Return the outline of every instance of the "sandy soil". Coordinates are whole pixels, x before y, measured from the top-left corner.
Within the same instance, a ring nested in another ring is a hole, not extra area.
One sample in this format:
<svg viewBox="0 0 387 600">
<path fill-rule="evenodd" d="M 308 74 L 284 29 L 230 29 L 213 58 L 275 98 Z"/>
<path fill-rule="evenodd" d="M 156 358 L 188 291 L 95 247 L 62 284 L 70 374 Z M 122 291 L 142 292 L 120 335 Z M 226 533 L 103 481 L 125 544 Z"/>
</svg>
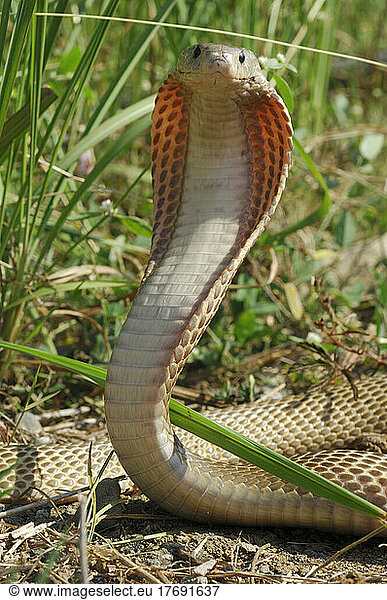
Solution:
<svg viewBox="0 0 387 600">
<path fill-rule="evenodd" d="M 88 546 L 88 570 L 90 583 L 190 583 L 197 584 L 220 583 L 346 583 L 387 583 L 387 542 L 375 538 L 349 551 L 318 571 L 312 572 L 353 540 L 345 537 L 298 529 L 245 529 L 204 526 L 164 516 L 153 504 L 141 497 L 124 503 L 122 514 L 101 521 L 93 540 Z M 47 569 L 46 581 L 54 583 L 72 583 L 81 582 L 78 532 L 75 526 L 68 525 L 75 516 L 76 504 L 60 508 L 59 514 L 54 508 L 43 508 L 4 518 L 0 530 L 0 569 L 1 581 L 33 582 Z"/>
</svg>

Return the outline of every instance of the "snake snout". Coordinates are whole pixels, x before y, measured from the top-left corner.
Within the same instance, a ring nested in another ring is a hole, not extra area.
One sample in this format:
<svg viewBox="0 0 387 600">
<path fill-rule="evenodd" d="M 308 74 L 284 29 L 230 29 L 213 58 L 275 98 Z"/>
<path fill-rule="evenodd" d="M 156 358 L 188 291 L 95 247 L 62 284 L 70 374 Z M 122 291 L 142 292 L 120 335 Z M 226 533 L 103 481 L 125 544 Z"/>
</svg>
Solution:
<svg viewBox="0 0 387 600">
<path fill-rule="evenodd" d="M 227 60 L 224 56 L 220 55 L 220 56 L 213 57 L 211 61 L 213 65 L 214 66 L 222 68 L 223 67 L 227 65 Z"/>
</svg>

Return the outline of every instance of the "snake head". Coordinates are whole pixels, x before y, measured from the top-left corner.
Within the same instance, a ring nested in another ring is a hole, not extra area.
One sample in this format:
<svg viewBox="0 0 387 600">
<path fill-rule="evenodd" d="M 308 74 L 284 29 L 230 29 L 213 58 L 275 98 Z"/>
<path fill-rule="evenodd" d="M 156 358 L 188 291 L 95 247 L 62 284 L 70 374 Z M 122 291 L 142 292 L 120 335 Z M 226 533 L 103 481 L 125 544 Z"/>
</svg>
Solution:
<svg viewBox="0 0 387 600">
<path fill-rule="evenodd" d="M 254 78 L 263 78 L 259 62 L 255 55 L 248 49 L 234 47 L 218 44 L 206 43 L 204 44 L 196 44 L 185 49 L 181 54 L 178 60 L 176 69 L 181 80 L 185 76 L 192 78 L 199 79 L 205 76 L 208 87 L 208 77 L 214 75 L 218 81 L 220 76 L 239 81 Z"/>
</svg>

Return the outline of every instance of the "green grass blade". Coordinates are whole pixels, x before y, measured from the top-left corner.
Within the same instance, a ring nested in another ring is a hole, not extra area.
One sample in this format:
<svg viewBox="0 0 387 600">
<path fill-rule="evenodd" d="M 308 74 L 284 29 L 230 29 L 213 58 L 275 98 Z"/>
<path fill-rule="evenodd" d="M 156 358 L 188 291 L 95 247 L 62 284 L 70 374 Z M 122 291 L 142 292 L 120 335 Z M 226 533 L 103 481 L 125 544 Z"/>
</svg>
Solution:
<svg viewBox="0 0 387 600">
<path fill-rule="evenodd" d="M 272 77 L 276 80 L 277 88 L 283 99 L 287 107 L 290 114 L 292 114 L 294 110 L 294 101 L 292 92 L 290 87 L 286 80 L 277 73 L 272 73 Z"/>
<path fill-rule="evenodd" d="M 0 164 L 8 155 L 10 145 L 21 136 L 28 131 L 30 124 L 30 119 L 31 101 L 29 101 L 5 122 L 1 138 L 0 139 Z M 39 115 L 43 114 L 52 103 L 56 100 L 57 96 L 53 90 L 47 86 L 44 86 L 41 90 L 41 94 L 39 111 Z"/>
<path fill-rule="evenodd" d="M 174 424 L 216 445 L 282 479 L 297 486 L 307 490 L 316 495 L 321 496 L 361 513 L 377 518 L 386 518 L 386 514 L 378 507 L 343 488 L 270 449 L 239 434 L 225 426 L 215 422 L 176 401 L 171 402 L 171 419 Z"/>
<path fill-rule="evenodd" d="M 268 244 L 285 239 L 290 234 L 314 223 L 319 222 L 327 215 L 331 206 L 331 200 L 329 190 L 324 178 L 311 157 L 304 149 L 299 140 L 293 135 L 293 140 L 294 146 L 298 153 L 304 161 L 311 172 L 319 184 L 323 191 L 323 198 L 317 209 L 302 219 L 273 235 L 264 234 L 262 237 L 262 243 Z"/>
<path fill-rule="evenodd" d="M 0 65 L 1 67 L 1 62 L 3 55 L 8 26 L 9 14 L 10 16 L 11 2 L 13 0 L 4 0 L 2 9 L 1 13 L 0 30 Z"/>
<path fill-rule="evenodd" d="M 159 29 L 160 25 L 155 25 L 153 28 L 145 30 L 136 43 L 130 45 L 130 50 L 128 55 L 120 67 L 119 71 L 102 98 L 93 114 L 90 118 L 87 125 L 84 136 L 87 136 L 90 131 L 100 124 L 106 114 L 116 99 L 119 93 L 127 82 L 129 77 L 144 55 L 156 33 Z M 155 21 L 161 22 L 165 21 L 177 0 L 170 0 L 164 4 L 155 17 Z"/>
<path fill-rule="evenodd" d="M 375 518 L 383 519 L 387 516 L 380 508 L 301 466 L 262 445 L 257 443 L 234 431 L 209 419 L 176 401 L 171 398 L 170 409 L 171 422 L 204 439 L 277 476 L 282 479 L 305 489 L 317 495 L 327 498 L 351 509 Z M 106 370 L 98 367 L 65 357 L 58 356 L 42 351 L 27 347 L 0 341 L 0 346 L 25 353 L 43 359 L 76 373 L 88 377 L 100 385 L 104 386 L 106 377 Z"/>
<path fill-rule="evenodd" d="M 318 182 L 325 193 L 329 195 L 329 189 L 322 174 L 320 172 L 317 166 L 314 162 L 310 155 L 304 149 L 300 141 L 299 141 L 295 135 L 293 138 L 294 146 L 300 156 L 304 161 L 308 167 L 310 171 Z"/>
<path fill-rule="evenodd" d="M 76 106 L 79 95 L 83 88 L 89 75 L 103 41 L 105 35 L 109 24 L 109 20 L 101 20 L 96 28 L 92 38 L 85 51 L 64 94 L 58 107 L 56 113 L 50 122 L 46 133 L 42 142 L 41 147 L 45 146 L 58 120 L 67 109 L 71 98 L 76 89 L 76 93 L 71 104 Z M 118 4 L 118 0 L 111 0 L 103 16 L 107 17 L 113 15 Z"/>
<path fill-rule="evenodd" d="M 129 147 L 130 143 L 135 139 L 140 132 L 150 125 L 150 114 L 140 119 L 128 129 L 125 133 L 99 160 L 90 174 L 80 186 L 71 199 L 57 221 L 55 226 L 46 239 L 36 264 L 38 266 L 47 252 L 64 223 L 78 202 L 87 191 L 89 187 L 93 184 L 96 179 L 118 154 Z M 57 263 L 53 262 L 50 269 Z"/>
<path fill-rule="evenodd" d="M 119 111 L 113 116 L 105 121 L 100 125 L 92 130 L 89 134 L 81 138 L 79 142 L 70 150 L 65 155 L 61 162 L 62 169 L 69 169 L 87 149 L 95 147 L 95 146 L 106 139 L 111 139 L 114 133 L 120 129 L 126 127 L 135 121 L 147 115 L 150 115 L 154 105 L 155 95 L 152 95 L 124 109 Z"/>
<path fill-rule="evenodd" d="M 106 214 L 97 221 L 94 224 L 91 228 L 81 235 L 78 238 L 62 255 L 62 260 L 72 255 L 72 254 L 79 244 L 86 239 L 93 239 L 92 233 L 102 225 L 111 215 Z M 138 176 L 124 193 L 114 203 L 116 209 L 127 199 L 129 195 L 150 167 L 146 167 Z M 137 247 L 132 244 L 127 244 L 126 248 L 128 252 L 137 253 L 146 251 L 145 247 Z M 108 245 L 112 243 L 111 240 L 105 240 L 105 244 Z"/>
<path fill-rule="evenodd" d="M 19 273 L 21 281 L 24 276 L 24 268 L 26 264 L 28 255 L 31 230 L 37 215 L 37 213 L 33 216 L 31 213 L 36 161 L 36 155 L 35 150 L 37 145 L 38 131 L 38 121 L 40 112 L 41 96 L 43 76 L 44 43 L 46 31 L 46 17 L 37 19 L 35 16 L 32 21 L 30 32 L 31 45 L 30 76 L 30 154 L 28 174 L 28 186 L 27 199 L 24 224 L 23 249 L 21 260 L 19 266 Z M 37 0 L 37 10 L 43 10 L 47 9 L 47 0 Z"/>
<path fill-rule="evenodd" d="M 16 344 L 0 341 L 0 347 L 2 347 L 21 352 L 49 362 L 55 365 L 72 372 L 92 379 L 97 385 L 104 386 L 106 378 L 106 372 L 104 369 L 62 356 L 56 355 L 33 348 Z"/>
<path fill-rule="evenodd" d="M 1 81 L 0 94 L 0 136 L 2 132 L 15 80 L 17 69 L 23 49 L 24 44 L 31 20 L 35 4 L 35 0 L 25 0 L 19 4 L 10 45 L 8 51 L 5 67 Z"/>
<path fill-rule="evenodd" d="M 152 235 L 152 229 L 150 225 L 145 221 L 139 217 L 135 217 L 119 215 L 115 215 L 124 225 L 128 230 L 135 235 L 140 235 L 151 239 Z"/>
<path fill-rule="evenodd" d="M 311 86 L 311 107 L 313 116 L 312 127 L 315 134 L 320 134 L 324 129 L 324 122 L 326 118 L 328 104 L 328 98 L 327 98 L 332 61 L 332 57 L 325 54 L 318 54 L 311 74 L 311 78 L 313 82 Z M 324 9 L 321 13 L 321 18 L 317 20 L 317 28 L 318 36 L 316 42 L 316 46 L 322 49 L 328 49 L 333 50 L 336 48 L 337 32 L 337 25 L 340 9 L 340 4 L 335 0 L 326 0 Z"/>
<path fill-rule="evenodd" d="M 56 37 L 63 18 L 57 17 L 51 17 L 49 21 L 49 25 L 47 33 L 45 40 L 44 61 L 44 65 L 46 65 L 48 58 Z M 69 0 L 58 0 L 55 12 L 60 14 L 65 13 Z"/>
<path fill-rule="evenodd" d="M 136 287 L 139 282 L 131 282 L 127 280 L 120 281 L 88 280 L 79 282 L 78 281 L 56 284 L 52 286 L 46 286 L 38 288 L 33 292 L 29 294 L 22 295 L 15 300 L 9 303 L 3 310 L 4 314 L 13 309 L 25 303 L 39 298 L 43 298 L 62 293 L 79 290 L 97 290 L 102 289 L 104 290 L 116 288 L 121 288 Z"/>
<path fill-rule="evenodd" d="M 102 20 L 96 28 L 91 41 L 88 45 L 83 55 L 67 88 L 60 101 L 56 111 L 49 123 L 45 135 L 39 145 L 36 161 L 40 157 L 45 147 L 53 133 L 54 128 L 57 124 L 58 120 L 66 113 L 66 116 L 53 152 L 52 151 L 50 165 L 46 174 L 45 180 L 40 190 L 41 202 L 46 191 L 51 178 L 52 170 L 71 122 L 71 120 L 78 106 L 81 94 L 91 73 L 92 68 L 96 59 L 107 31 L 109 24 L 109 20 Z M 108 17 L 113 15 L 116 9 L 119 0 L 110 0 L 103 16 Z M 37 235 L 40 236 L 45 223 L 50 213 L 46 211 L 46 219 L 42 221 Z"/>
</svg>

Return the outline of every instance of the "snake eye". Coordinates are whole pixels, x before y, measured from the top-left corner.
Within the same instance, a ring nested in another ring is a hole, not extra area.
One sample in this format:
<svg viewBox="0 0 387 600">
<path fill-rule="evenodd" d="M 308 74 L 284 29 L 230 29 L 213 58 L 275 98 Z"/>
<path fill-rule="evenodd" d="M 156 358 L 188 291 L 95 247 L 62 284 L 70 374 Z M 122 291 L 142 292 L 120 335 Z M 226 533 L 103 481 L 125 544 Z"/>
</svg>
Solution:
<svg viewBox="0 0 387 600">
<path fill-rule="evenodd" d="M 239 61 L 241 64 L 245 62 L 245 55 L 243 51 L 242 51 L 239 56 Z"/>
<path fill-rule="evenodd" d="M 195 58 L 195 59 L 199 57 L 201 53 L 201 46 L 199 45 L 197 45 L 194 50 L 193 54 L 193 58 Z"/>
</svg>

